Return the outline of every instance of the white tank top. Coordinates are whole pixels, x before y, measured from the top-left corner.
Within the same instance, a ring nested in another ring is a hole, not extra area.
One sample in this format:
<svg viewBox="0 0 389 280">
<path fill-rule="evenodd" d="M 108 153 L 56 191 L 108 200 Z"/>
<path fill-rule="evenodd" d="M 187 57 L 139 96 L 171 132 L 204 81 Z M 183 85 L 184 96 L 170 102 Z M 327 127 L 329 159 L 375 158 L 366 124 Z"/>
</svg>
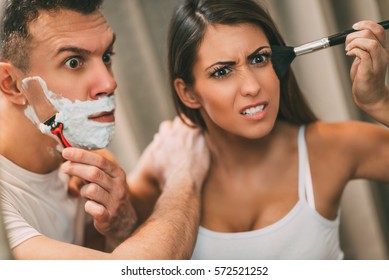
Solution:
<svg viewBox="0 0 389 280">
<path fill-rule="evenodd" d="M 278 221 L 273 224 L 263 228 L 251 231 L 232 233 L 224 233 L 212 231 L 200 226 L 196 244 L 192 259 L 204 259 L 202 260 L 215 259 L 223 260 L 230 259 L 261 259 L 274 260 L 281 259 L 285 260 L 312 259 L 316 260 L 323 259 L 327 260 L 332 259 L 343 259 L 343 254 L 339 244 L 339 216 L 334 220 L 329 220 L 320 215 L 315 209 L 312 183 L 305 140 L 305 126 L 301 126 L 299 130 L 298 137 L 299 168 L 298 191 L 299 198 L 298 201 L 288 214 Z"/>
</svg>

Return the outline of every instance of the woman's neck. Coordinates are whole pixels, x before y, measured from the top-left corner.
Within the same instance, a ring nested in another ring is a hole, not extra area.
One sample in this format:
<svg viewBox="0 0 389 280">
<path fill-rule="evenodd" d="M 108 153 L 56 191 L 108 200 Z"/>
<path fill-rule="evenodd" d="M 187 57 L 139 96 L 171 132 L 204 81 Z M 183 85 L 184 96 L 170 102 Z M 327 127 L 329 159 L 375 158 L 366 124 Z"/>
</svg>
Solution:
<svg viewBox="0 0 389 280">
<path fill-rule="evenodd" d="M 266 135 L 261 138 L 255 139 L 249 139 L 234 135 L 231 134 L 223 130 L 215 129 L 206 132 L 206 140 L 212 156 L 213 164 L 231 171 L 236 171 L 237 167 L 246 168 L 249 166 L 254 166 L 266 161 L 276 146 L 279 145 L 279 141 L 283 140 L 278 136 L 282 133 L 280 128 L 285 125 L 276 123 L 275 127 Z"/>
</svg>

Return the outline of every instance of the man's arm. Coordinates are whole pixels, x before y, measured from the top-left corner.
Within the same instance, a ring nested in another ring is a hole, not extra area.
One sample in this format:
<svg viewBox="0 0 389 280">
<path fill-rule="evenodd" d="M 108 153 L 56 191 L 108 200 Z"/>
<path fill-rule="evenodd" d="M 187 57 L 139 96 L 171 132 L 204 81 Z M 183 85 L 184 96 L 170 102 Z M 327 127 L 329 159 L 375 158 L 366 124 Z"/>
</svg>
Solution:
<svg viewBox="0 0 389 280">
<path fill-rule="evenodd" d="M 353 28 L 360 31 L 348 34 L 346 41 L 346 47 L 347 55 L 356 57 L 351 68 L 350 75 L 353 83 L 352 88 L 353 96 L 355 101 L 358 106 L 376 120 L 389 127 L 389 90 L 385 84 L 385 79 L 388 66 L 389 57 L 386 37 L 384 28 L 380 25 L 371 21 L 362 21 L 353 26 Z"/>
<path fill-rule="evenodd" d="M 200 201 L 200 188 L 197 187 L 194 180 L 182 173 L 181 177 L 177 176 L 166 181 L 166 188 L 157 203 L 154 212 L 150 217 L 134 234 L 121 244 L 111 253 L 106 253 L 99 251 L 54 240 L 45 236 L 39 236 L 31 238 L 22 243 L 13 249 L 14 259 L 186 259 L 190 258 L 196 237 L 199 220 L 200 211 L 199 207 Z"/>
<path fill-rule="evenodd" d="M 164 122 L 154 140 L 147 149 L 147 154 L 144 158 L 145 165 L 161 186 L 161 194 L 151 215 L 137 230 L 111 253 L 107 253 L 57 241 L 44 236 L 34 237 L 22 243 L 13 250 L 15 258 L 20 259 L 175 259 L 190 258 L 197 235 L 200 213 L 200 205 L 201 187 L 208 171 L 210 160 L 208 150 L 200 130 L 187 127 L 177 118 L 174 122 Z M 118 217 L 131 218 L 132 210 L 127 211 L 123 209 L 133 209 L 128 199 L 128 192 L 122 192 L 127 186 L 124 172 L 115 164 L 99 155 L 79 149 L 71 148 L 64 150 L 63 156 L 70 161 L 62 166 L 63 170 L 70 175 L 78 176 L 91 183 L 87 187 L 88 196 L 82 189 L 80 194 L 89 197 L 89 212 L 95 219 L 95 223 L 105 231 L 115 234 L 110 222 L 117 220 L 119 226 L 121 221 Z M 111 215 L 109 208 L 114 200 L 123 201 L 124 205 L 118 213 L 117 217 Z M 119 196 L 115 188 L 119 188 Z M 117 230 L 122 230 L 120 225 Z"/>
</svg>

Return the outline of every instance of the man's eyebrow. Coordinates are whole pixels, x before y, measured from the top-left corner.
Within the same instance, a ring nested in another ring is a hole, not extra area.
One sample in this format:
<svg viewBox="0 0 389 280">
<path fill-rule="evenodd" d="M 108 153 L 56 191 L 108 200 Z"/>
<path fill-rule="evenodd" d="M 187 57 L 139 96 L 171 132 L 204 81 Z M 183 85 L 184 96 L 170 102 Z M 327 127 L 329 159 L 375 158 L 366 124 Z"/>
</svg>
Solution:
<svg viewBox="0 0 389 280">
<path fill-rule="evenodd" d="M 62 53 L 66 52 L 70 52 L 75 53 L 81 55 L 90 55 L 91 53 L 91 51 L 85 49 L 72 46 L 63 46 L 65 47 L 61 47 L 57 52 L 56 56 L 57 56 Z"/>
<path fill-rule="evenodd" d="M 113 37 L 111 42 L 107 49 L 107 50 L 112 49 L 114 44 L 116 40 L 116 33 L 113 33 Z"/>
<path fill-rule="evenodd" d="M 70 52 L 75 53 L 81 55 L 90 55 L 92 52 L 89 50 L 72 46 L 65 46 L 63 47 L 62 47 L 58 50 L 56 55 L 58 55 L 64 52 Z M 108 50 L 112 49 L 114 44 L 116 40 L 116 35 L 114 32 L 113 37 L 111 42 L 109 45 L 106 50 Z"/>
</svg>

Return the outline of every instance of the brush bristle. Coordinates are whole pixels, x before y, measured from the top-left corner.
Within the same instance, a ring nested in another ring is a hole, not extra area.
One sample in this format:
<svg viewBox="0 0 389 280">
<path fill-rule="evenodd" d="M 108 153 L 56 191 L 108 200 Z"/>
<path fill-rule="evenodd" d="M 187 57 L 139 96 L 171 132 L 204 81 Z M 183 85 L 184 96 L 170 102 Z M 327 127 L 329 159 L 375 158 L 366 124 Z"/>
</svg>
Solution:
<svg viewBox="0 0 389 280">
<path fill-rule="evenodd" d="M 280 81 L 284 77 L 289 68 L 290 65 L 296 56 L 295 52 L 293 47 L 285 46 L 273 45 L 272 47 L 271 45 L 272 52 L 272 56 L 271 60 L 272 60 L 273 67 Z"/>
</svg>

